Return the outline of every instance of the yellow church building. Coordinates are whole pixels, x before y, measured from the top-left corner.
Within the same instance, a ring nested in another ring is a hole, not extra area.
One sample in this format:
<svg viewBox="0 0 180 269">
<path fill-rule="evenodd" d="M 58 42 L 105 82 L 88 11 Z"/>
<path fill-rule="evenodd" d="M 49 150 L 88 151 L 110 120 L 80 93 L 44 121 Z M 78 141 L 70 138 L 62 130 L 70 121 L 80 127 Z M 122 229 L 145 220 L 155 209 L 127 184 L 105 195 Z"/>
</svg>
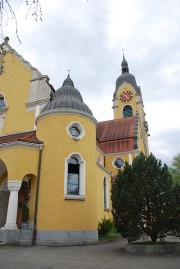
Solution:
<svg viewBox="0 0 180 269">
<path fill-rule="evenodd" d="M 80 92 L 75 87 L 69 73 L 59 89 L 55 90 L 49 82 L 48 76 L 42 74 L 11 47 L 7 37 L 4 42 L 0 46 L 0 242 L 7 244 L 15 244 L 26 245 L 30 244 L 45 245 L 76 245 L 96 243 L 98 241 L 97 224 L 103 217 L 112 218 L 111 192 L 111 184 L 119 169 L 123 169 L 125 162 L 132 163 L 133 158 L 142 151 L 148 156 L 148 127 L 145 117 L 141 89 L 136 83 L 135 77 L 129 73 L 128 64 L 123 54 L 122 73 L 117 79 L 113 99 L 113 107 L 114 119 L 100 122 L 95 119 L 91 110 L 84 102 Z"/>
</svg>

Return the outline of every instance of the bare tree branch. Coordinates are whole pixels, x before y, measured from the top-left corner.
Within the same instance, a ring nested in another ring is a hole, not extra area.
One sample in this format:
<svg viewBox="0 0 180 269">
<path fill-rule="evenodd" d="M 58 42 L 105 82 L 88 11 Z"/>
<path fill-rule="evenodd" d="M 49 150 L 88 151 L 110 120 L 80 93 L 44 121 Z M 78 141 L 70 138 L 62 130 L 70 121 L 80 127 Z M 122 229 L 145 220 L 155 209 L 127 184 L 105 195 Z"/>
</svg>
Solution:
<svg viewBox="0 0 180 269">
<path fill-rule="evenodd" d="M 21 44 L 21 42 L 18 33 L 18 21 L 16 15 L 16 14 L 12 5 L 12 0 L 0 0 L 0 35 L 2 38 L 3 40 L 3 24 L 5 21 L 7 25 L 10 19 L 14 20 L 15 24 L 15 32 L 18 39 Z M 42 21 L 42 12 L 41 5 L 39 0 L 22 0 L 27 7 L 27 14 L 25 14 L 25 18 L 26 18 L 30 15 L 34 17 L 35 21 L 38 21 L 38 19 Z"/>
</svg>

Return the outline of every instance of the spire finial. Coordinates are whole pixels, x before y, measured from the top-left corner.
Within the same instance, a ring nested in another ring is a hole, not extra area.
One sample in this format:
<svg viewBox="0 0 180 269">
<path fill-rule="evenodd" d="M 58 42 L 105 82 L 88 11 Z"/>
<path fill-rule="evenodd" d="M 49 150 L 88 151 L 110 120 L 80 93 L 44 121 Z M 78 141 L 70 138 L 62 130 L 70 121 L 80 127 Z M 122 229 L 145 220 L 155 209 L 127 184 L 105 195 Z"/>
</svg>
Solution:
<svg viewBox="0 0 180 269">
<path fill-rule="evenodd" d="M 70 79 L 70 69 L 68 69 L 68 76 Z"/>
<path fill-rule="evenodd" d="M 122 49 L 123 53 L 123 59 L 121 64 L 122 68 L 122 73 L 129 72 L 128 64 L 125 58 L 124 53 L 124 51 L 126 50 Z"/>
<path fill-rule="evenodd" d="M 124 48 L 122 49 L 123 55 L 123 60 L 125 60 L 124 51 L 126 50 Z"/>
<path fill-rule="evenodd" d="M 74 87 L 74 84 L 71 78 L 70 77 L 70 69 L 68 69 L 68 73 L 67 77 L 64 81 L 62 86 L 68 85 Z"/>
</svg>

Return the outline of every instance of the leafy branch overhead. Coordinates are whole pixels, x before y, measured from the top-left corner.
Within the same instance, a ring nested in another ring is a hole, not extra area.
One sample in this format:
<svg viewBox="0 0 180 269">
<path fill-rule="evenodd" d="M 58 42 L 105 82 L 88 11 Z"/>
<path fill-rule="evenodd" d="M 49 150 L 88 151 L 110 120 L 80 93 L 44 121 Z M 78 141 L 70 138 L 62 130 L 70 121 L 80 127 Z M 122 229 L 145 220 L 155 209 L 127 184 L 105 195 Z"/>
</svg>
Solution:
<svg viewBox="0 0 180 269">
<path fill-rule="evenodd" d="M 13 5 L 12 0 L 0 0 L 0 34 L 3 40 L 3 35 L 4 25 L 7 25 L 10 20 L 13 20 L 15 25 L 15 29 L 16 35 L 20 43 L 21 43 L 20 40 L 18 33 L 18 20 L 16 15 L 15 8 Z M 23 0 L 20 2 L 23 2 L 27 7 L 27 12 L 25 15 L 26 19 L 30 14 L 36 20 L 34 21 L 38 21 L 38 19 L 42 21 L 42 12 L 41 5 L 39 0 Z"/>
</svg>

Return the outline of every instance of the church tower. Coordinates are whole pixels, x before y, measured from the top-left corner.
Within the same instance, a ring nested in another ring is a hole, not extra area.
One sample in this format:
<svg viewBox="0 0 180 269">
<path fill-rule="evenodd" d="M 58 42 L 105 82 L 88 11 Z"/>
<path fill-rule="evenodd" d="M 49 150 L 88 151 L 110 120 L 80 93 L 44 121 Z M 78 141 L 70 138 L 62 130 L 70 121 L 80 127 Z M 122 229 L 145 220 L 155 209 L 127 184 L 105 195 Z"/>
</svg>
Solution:
<svg viewBox="0 0 180 269">
<path fill-rule="evenodd" d="M 113 97 L 113 105 L 114 119 L 119 119 L 131 117 L 135 117 L 136 126 L 138 126 L 138 134 L 137 132 L 139 148 L 140 149 L 145 153 L 146 156 L 148 153 L 148 140 L 147 142 L 148 134 L 148 124 L 145 118 L 144 108 L 142 95 L 141 91 L 140 86 L 137 86 L 136 80 L 134 76 L 135 75 L 130 74 L 129 71 L 128 63 L 125 58 L 124 53 L 123 52 L 123 59 L 121 64 L 122 68 L 122 74 L 117 78 L 116 82 L 115 91 Z"/>
</svg>

